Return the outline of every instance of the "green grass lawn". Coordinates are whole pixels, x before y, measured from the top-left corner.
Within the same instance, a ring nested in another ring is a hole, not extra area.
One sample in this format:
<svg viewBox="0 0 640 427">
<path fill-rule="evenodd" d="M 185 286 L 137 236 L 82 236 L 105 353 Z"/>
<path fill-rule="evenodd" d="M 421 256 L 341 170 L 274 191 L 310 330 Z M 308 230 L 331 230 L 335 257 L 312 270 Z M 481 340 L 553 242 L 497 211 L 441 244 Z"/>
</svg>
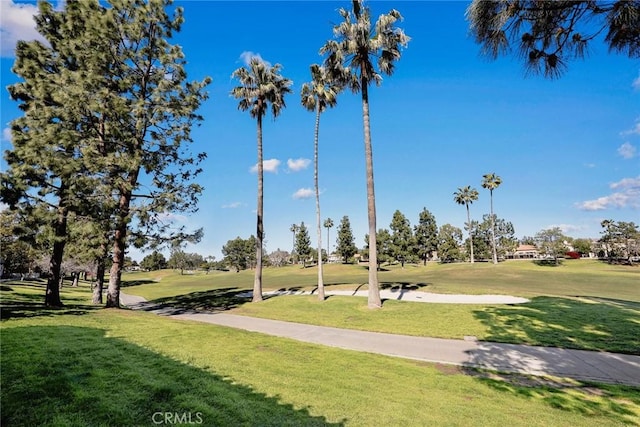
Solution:
<svg viewBox="0 0 640 427">
<path fill-rule="evenodd" d="M 595 260 L 566 260 L 558 267 L 540 266 L 528 261 L 509 261 L 494 265 L 490 263 L 466 263 L 452 264 L 406 265 L 404 269 L 396 265 L 386 266 L 379 273 L 379 280 L 383 288 L 400 284 L 413 285 L 426 292 L 476 294 L 504 294 L 528 297 L 545 295 L 556 296 L 582 296 L 617 299 L 627 301 L 640 302 L 640 266 L 611 265 Z M 142 296 L 150 300 L 221 288 L 244 290 L 252 289 L 254 272 L 250 270 L 235 272 L 212 271 L 209 275 L 201 272 L 191 275 L 184 275 L 168 270 L 163 271 L 126 273 L 122 278 L 132 286 L 124 291 Z M 263 290 L 290 289 L 312 289 L 316 286 L 317 272 L 315 267 L 286 266 L 278 268 L 267 268 L 263 270 Z M 324 281 L 329 289 L 354 289 L 367 283 L 368 279 L 367 267 L 362 265 L 327 264 L 324 270 Z"/>
<path fill-rule="evenodd" d="M 128 274 L 126 280 L 136 280 L 136 284 L 123 290 L 167 305 L 199 310 L 233 309 L 236 314 L 336 327 L 411 335 L 460 339 L 469 334 L 481 340 L 546 346 L 640 354 L 640 268 L 608 264 L 589 260 L 566 261 L 559 267 L 540 266 L 528 261 L 505 262 L 495 266 L 488 263 L 408 266 L 404 269 L 395 266 L 379 273 L 383 287 L 402 284 L 426 291 L 457 293 L 495 293 L 525 296 L 531 299 L 531 303 L 516 305 L 426 304 L 388 300 L 382 310 L 368 310 L 365 298 L 331 296 L 321 304 L 314 297 L 298 296 L 275 297 L 258 304 L 247 304 L 248 299 L 236 298 L 236 292 L 248 289 L 253 279 L 251 270 L 238 273 L 220 272 L 184 276 L 168 271 Z M 316 281 L 316 269 L 291 266 L 265 270 L 265 289 L 313 289 Z M 328 289 L 367 289 L 356 280 L 366 280 L 366 269 L 361 266 L 332 264 L 327 267 L 326 281 Z"/>
<path fill-rule="evenodd" d="M 4 283 L 0 289 L 3 320 L 0 324 L 2 426 L 152 426 L 155 413 L 191 414 L 192 420 L 201 420 L 204 426 L 278 426 L 331 425 L 362 426 L 400 425 L 493 426 L 607 426 L 640 424 L 640 389 L 585 383 L 559 379 L 496 374 L 336 349 L 222 327 L 172 319 L 143 312 L 109 309 L 96 309 L 87 304 L 91 296 L 86 284 L 77 289 L 63 289 L 62 298 L 74 305 L 60 310 L 46 310 L 35 305 L 43 291 L 43 283 Z M 340 297 L 326 302 L 342 302 Z M 308 305 L 323 305 L 309 300 Z M 399 303 L 384 308 L 402 307 Z"/>
</svg>

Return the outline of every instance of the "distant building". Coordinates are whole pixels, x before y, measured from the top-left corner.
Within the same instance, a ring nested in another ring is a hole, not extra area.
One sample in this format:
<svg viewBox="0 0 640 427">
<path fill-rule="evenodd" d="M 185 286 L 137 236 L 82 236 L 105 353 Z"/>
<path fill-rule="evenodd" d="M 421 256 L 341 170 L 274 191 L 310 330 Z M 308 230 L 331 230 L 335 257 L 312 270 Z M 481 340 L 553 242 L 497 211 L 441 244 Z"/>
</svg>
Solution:
<svg viewBox="0 0 640 427">
<path fill-rule="evenodd" d="M 509 258 L 514 259 L 535 259 L 539 258 L 539 252 L 536 246 L 532 245 L 519 245 L 513 253 L 508 256 Z"/>
</svg>

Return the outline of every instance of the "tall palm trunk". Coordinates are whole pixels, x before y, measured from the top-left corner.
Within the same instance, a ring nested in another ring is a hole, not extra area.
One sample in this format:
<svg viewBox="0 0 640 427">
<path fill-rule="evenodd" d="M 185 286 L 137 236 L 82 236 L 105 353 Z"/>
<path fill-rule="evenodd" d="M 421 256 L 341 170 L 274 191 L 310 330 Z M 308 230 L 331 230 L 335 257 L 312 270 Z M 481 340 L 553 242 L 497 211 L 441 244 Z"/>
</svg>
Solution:
<svg viewBox="0 0 640 427">
<path fill-rule="evenodd" d="M 322 228 L 321 220 L 318 177 L 319 173 L 318 149 L 319 141 L 320 106 L 320 102 L 317 102 L 314 138 L 314 179 L 316 203 L 317 234 L 318 240 L 317 244 L 318 250 L 318 299 L 324 301 L 325 297 L 325 293 L 323 279 L 323 271 L 322 256 L 321 252 L 322 248 L 321 228 Z"/>
<path fill-rule="evenodd" d="M 328 258 L 330 254 L 330 235 L 329 233 L 330 227 L 327 227 L 327 254 Z"/>
<path fill-rule="evenodd" d="M 472 226 L 470 218 L 470 213 L 469 206 L 467 203 L 466 205 L 468 220 L 468 232 L 469 236 L 470 250 L 471 264 L 475 263 L 474 262 L 473 238 L 472 231 Z"/>
<path fill-rule="evenodd" d="M 262 115 L 257 115 L 257 145 L 258 161 L 257 165 L 258 171 L 258 184 L 257 207 L 257 223 L 256 256 L 256 268 L 254 280 L 253 296 L 252 301 L 255 302 L 262 301 L 262 254 L 264 229 L 263 220 L 263 157 L 262 134 Z"/>
<path fill-rule="evenodd" d="M 498 264 L 497 257 L 496 241 L 495 234 L 495 219 L 493 211 L 493 205 L 492 190 L 490 190 L 490 200 L 491 222 L 492 240 L 493 262 L 494 265 Z"/>
<path fill-rule="evenodd" d="M 368 93 L 368 84 L 364 77 L 361 77 L 363 119 L 365 150 L 367 189 L 368 211 L 369 239 L 369 263 L 368 276 L 369 280 L 368 285 L 368 304 L 369 308 L 380 308 L 382 305 L 380 297 L 379 286 L 377 272 L 377 250 L 376 227 L 376 213 L 374 183 L 373 168 L 373 159 L 370 128 L 369 106 Z"/>
</svg>

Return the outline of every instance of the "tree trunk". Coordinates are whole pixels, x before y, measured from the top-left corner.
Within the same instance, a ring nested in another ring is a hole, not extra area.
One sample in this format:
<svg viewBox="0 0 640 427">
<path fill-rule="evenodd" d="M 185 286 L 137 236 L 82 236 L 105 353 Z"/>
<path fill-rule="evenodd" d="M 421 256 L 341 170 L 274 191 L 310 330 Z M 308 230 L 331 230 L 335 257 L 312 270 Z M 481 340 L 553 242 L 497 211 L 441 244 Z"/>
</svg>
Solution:
<svg viewBox="0 0 640 427">
<path fill-rule="evenodd" d="M 366 170 L 368 213 L 369 237 L 369 266 L 368 273 L 369 277 L 368 290 L 368 308 L 380 308 L 382 305 L 380 296 L 377 272 L 377 247 L 376 224 L 376 213 L 374 183 L 373 166 L 373 159 L 370 129 L 369 104 L 368 95 L 368 84 L 363 76 L 361 79 L 364 136 L 365 150 Z"/>
<path fill-rule="evenodd" d="M 125 218 L 120 218 L 120 222 L 121 222 L 115 232 L 113 249 L 112 264 L 109 275 L 109 282 L 107 292 L 106 308 L 120 308 L 119 302 L 122 268 L 124 263 L 125 251 L 126 225 Z"/>
<path fill-rule="evenodd" d="M 329 233 L 330 227 L 327 227 L 327 254 L 328 258 L 330 254 L 330 244 Z"/>
<path fill-rule="evenodd" d="M 55 237 L 52 254 L 49 265 L 50 278 L 48 278 L 45 299 L 45 305 L 49 307 L 63 307 L 60 297 L 61 268 L 65 244 L 66 244 L 67 220 L 68 209 L 65 206 L 65 201 L 61 198 L 58 209 L 58 215 L 54 227 Z M 61 192 L 66 189 L 61 186 Z"/>
<path fill-rule="evenodd" d="M 100 246 L 100 254 L 96 261 L 96 269 L 95 282 L 93 288 L 92 304 L 102 304 L 103 302 L 103 298 L 104 278 L 106 269 L 106 265 L 105 265 L 108 254 L 109 247 L 108 244 L 109 240 L 108 233 L 105 233 L 103 241 Z"/>
<path fill-rule="evenodd" d="M 468 220 L 468 226 L 469 230 L 468 230 L 470 246 L 470 261 L 472 265 L 474 262 L 473 240 L 472 231 L 472 225 L 470 219 L 470 213 L 468 204 L 466 204 Z"/>
<path fill-rule="evenodd" d="M 264 227 L 263 222 L 263 157 L 262 134 L 262 116 L 258 114 L 257 121 L 257 147 L 258 161 L 257 165 L 258 171 L 258 184 L 257 207 L 256 265 L 256 269 L 255 273 L 252 302 L 258 302 L 263 300 L 262 295 L 262 256 Z"/>
<path fill-rule="evenodd" d="M 494 266 L 498 263 L 497 258 L 496 242 L 495 233 L 495 219 L 493 211 L 493 203 L 492 190 L 490 190 L 490 203 L 491 217 L 492 239 L 493 261 Z"/>
<path fill-rule="evenodd" d="M 105 257 L 98 258 L 97 262 L 96 275 L 96 279 L 93 288 L 92 304 L 103 304 L 103 295 L 102 297 L 104 283 L 105 267 Z M 103 243 L 104 251 L 102 251 L 106 253 L 107 245 Z"/>
<path fill-rule="evenodd" d="M 318 178 L 319 172 L 319 157 L 318 152 L 319 138 L 320 108 L 320 102 L 317 102 L 316 110 L 316 116 L 314 138 L 314 179 L 316 202 L 317 235 L 318 239 L 317 245 L 318 249 L 318 277 L 317 281 L 318 291 L 318 298 L 321 302 L 325 300 L 325 292 L 323 278 L 323 267 L 321 249 L 322 251 L 322 230 L 319 191 L 319 182 Z"/>
<path fill-rule="evenodd" d="M 117 223 L 115 229 L 112 256 L 112 265 L 110 270 L 109 285 L 108 284 L 106 308 L 120 308 L 120 301 L 119 301 L 121 282 L 121 276 L 124 262 L 126 247 L 126 234 L 129 221 L 130 205 L 132 197 L 132 192 L 137 180 L 139 169 L 132 172 L 128 180 L 128 185 L 120 190 L 120 197 L 118 209 Z"/>
</svg>

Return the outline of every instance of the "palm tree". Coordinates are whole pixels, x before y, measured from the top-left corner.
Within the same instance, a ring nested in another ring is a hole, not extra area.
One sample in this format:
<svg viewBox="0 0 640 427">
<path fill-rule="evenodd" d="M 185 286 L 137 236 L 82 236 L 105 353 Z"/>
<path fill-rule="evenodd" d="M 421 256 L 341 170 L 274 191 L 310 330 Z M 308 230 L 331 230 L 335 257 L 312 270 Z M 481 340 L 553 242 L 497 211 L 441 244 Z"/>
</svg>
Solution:
<svg viewBox="0 0 640 427">
<path fill-rule="evenodd" d="M 330 249 L 329 243 L 330 239 L 329 238 L 329 229 L 333 227 L 334 225 L 333 221 L 331 218 L 327 218 L 324 222 L 323 225 L 326 229 L 327 227 L 327 255 L 328 257 L 330 253 Z"/>
<path fill-rule="evenodd" d="M 497 264 L 497 252 L 496 248 L 495 225 L 495 220 L 493 208 L 493 200 L 492 196 L 493 190 L 499 187 L 502 182 L 502 178 L 493 173 L 483 175 L 482 187 L 490 191 L 490 204 L 491 222 L 492 240 L 493 262 L 495 264 Z"/>
<path fill-rule="evenodd" d="M 301 103 L 307 110 L 316 112 L 314 136 L 314 180 L 316 203 L 316 212 L 318 244 L 318 298 L 323 301 L 325 298 L 323 279 L 323 271 L 321 251 L 322 246 L 321 237 L 321 220 L 319 194 L 318 173 L 319 169 L 318 162 L 318 148 L 320 116 L 324 110 L 335 106 L 337 102 L 337 96 L 342 88 L 332 81 L 324 68 L 316 64 L 310 66 L 312 78 L 312 82 L 303 84 L 301 94 Z"/>
<path fill-rule="evenodd" d="M 469 235 L 470 249 L 471 262 L 473 265 L 474 261 L 473 245 L 472 236 L 472 224 L 470 218 L 470 214 L 469 205 L 473 203 L 473 201 L 477 200 L 479 195 L 477 190 L 468 186 L 462 188 L 458 188 L 458 191 L 454 192 L 454 201 L 459 204 L 466 206 L 468 221 L 468 231 Z"/>
<path fill-rule="evenodd" d="M 280 75 L 281 65 L 277 64 L 272 67 L 258 58 L 254 57 L 250 61 L 248 67 L 241 67 L 233 72 L 232 77 L 238 79 L 240 85 L 232 89 L 231 94 L 234 98 L 239 99 L 238 109 L 242 111 L 249 111 L 251 117 L 257 120 L 257 147 L 258 157 L 257 161 L 258 183 L 257 212 L 256 267 L 252 302 L 262 301 L 262 257 L 264 236 L 263 213 L 263 157 L 262 134 L 262 120 L 270 107 L 274 119 L 279 115 L 282 109 L 286 107 L 284 99 L 285 94 L 290 93 L 291 80 L 287 79 Z"/>
<path fill-rule="evenodd" d="M 339 12 L 344 21 L 333 28 L 334 39 L 328 41 L 320 50 L 320 54 L 326 54 L 325 65 L 333 80 L 351 89 L 353 93 L 361 93 L 362 102 L 368 205 L 369 245 L 370 254 L 369 263 L 369 284 L 368 307 L 373 308 L 381 308 L 381 303 L 377 273 L 376 214 L 373 169 L 373 160 L 370 127 L 368 90 L 371 83 L 381 84 L 382 78 L 381 74 L 392 75 L 395 61 L 401 57 L 401 47 L 406 47 L 410 39 L 401 29 L 395 27 L 395 23 L 403 18 L 395 8 L 387 14 L 381 15 L 372 28 L 369 9 L 363 5 L 363 0 L 353 0 L 353 12 L 341 8 Z M 377 62 L 377 68 L 373 62 Z"/>
</svg>

